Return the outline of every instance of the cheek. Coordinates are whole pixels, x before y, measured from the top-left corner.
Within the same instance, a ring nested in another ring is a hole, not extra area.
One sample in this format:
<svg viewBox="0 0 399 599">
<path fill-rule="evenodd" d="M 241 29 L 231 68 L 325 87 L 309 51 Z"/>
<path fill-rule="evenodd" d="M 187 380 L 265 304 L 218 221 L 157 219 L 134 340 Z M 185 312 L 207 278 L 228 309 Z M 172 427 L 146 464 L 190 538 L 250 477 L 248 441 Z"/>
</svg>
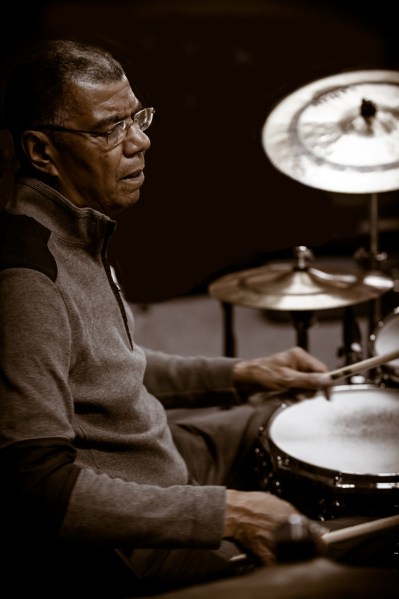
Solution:
<svg viewBox="0 0 399 599">
<path fill-rule="evenodd" d="M 91 184 L 97 189 L 97 193 L 101 194 L 103 192 L 111 193 L 115 189 L 117 180 L 117 163 L 107 157 L 103 157 L 91 162 L 89 175 L 91 179 Z"/>
<path fill-rule="evenodd" d="M 96 148 L 92 150 L 86 146 L 81 148 L 81 151 L 68 156 L 64 163 L 65 166 L 64 171 L 66 176 L 73 180 L 74 187 L 80 190 L 80 192 L 84 197 L 88 196 L 98 202 L 102 203 L 108 198 L 116 193 L 117 183 L 117 175 L 120 158 L 115 152 L 108 152 L 104 149 Z"/>
<path fill-rule="evenodd" d="M 106 154 L 100 158 L 99 157 L 95 163 L 95 168 L 98 178 L 107 183 L 108 186 L 114 186 L 116 185 L 119 162 L 120 162 L 118 157 L 113 155 L 111 154 Z"/>
<path fill-rule="evenodd" d="M 90 151 L 85 151 L 83 147 L 80 152 L 72 154 L 65 152 L 61 158 L 60 165 L 65 176 L 74 182 L 77 187 L 82 187 L 87 188 L 90 184 L 95 186 L 95 182 L 101 177 L 101 173 L 104 167 L 97 157 L 93 157 Z"/>
</svg>

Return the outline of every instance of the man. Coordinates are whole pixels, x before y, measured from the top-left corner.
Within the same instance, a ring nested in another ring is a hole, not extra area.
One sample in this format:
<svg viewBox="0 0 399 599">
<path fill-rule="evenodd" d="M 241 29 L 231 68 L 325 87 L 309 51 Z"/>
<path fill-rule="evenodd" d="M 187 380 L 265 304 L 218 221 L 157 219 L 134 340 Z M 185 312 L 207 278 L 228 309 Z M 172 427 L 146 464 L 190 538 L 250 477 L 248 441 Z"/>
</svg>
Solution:
<svg viewBox="0 0 399 599">
<path fill-rule="evenodd" d="M 245 390 L 314 390 L 330 385 L 325 365 L 299 348 L 255 360 L 170 356 L 137 346 L 134 340 L 134 319 L 113 278 L 107 259 L 107 245 L 115 227 L 114 216 L 137 203 L 144 178 L 145 154 L 151 145 L 147 133 L 155 110 L 141 106 L 120 64 L 104 50 L 69 41 L 46 41 L 15 67 L 5 91 L 4 118 L 12 135 L 20 168 L 13 194 L 1 218 L 0 283 L 1 383 L 0 451 L 3 525 L 8 529 L 11 557 L 24 574 L 29 566 L 29 589 L 37 585 L 46 594 L 45 576 L 53 568 L 63 572 L 53 596 L 60 596 L 75 579 L 75 566 L 84 573 L 89 553 L 97 559 L 94 578 L 86 584 L 100 594 L 103 577 L 101 557 L 115 549 L 136 577 L 128 593 L 157 590 L 239 572 L 235 564 L 242 551 L 264 565 L 273 562 L 273 537 L 276 527 L 298 511 L 290 503 L 239 480 L 261 424 L 265 424 L 275 405 L 256 408 L 245 402 Z M 221 410 L 168 426 L 166 407 L 204 407 L 233 406 L 231 410 Z"/>
</svg>

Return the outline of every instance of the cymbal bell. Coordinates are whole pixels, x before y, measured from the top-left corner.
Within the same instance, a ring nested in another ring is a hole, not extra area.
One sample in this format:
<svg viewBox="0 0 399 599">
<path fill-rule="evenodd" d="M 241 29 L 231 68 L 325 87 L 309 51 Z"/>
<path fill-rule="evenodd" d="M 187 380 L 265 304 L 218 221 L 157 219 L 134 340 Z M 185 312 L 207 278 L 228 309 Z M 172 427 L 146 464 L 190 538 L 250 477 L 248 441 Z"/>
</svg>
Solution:
<svg viewBox="0 0 399 599">
<path fill-rule="evenodd" d="M 308 186 L 332 192 L 355 193 L 377 193 L 399 189 L 399 71 L 373 69 L 345 72 L 314 81 L 285 97 L 269 114 L 262 129 L 262 143 L 266 154 L 275 167 L 288 176 Z"/>
<path fill-rule="evenodd" d="M 321 270 L 317 268 L 307 266 L 302 269 L 297 269 L 291 264 L 272 264 L 245 270 L 223 276 L 209 285 L 209 293 L 214 297 L 224 302 L 255 308 L 282 311 L 312 311 L 339 308 L 360 303 L 378 298 L 393 287 L 393 280 L 378 271 L 364 271 L 360 269 L 347 270 L 331 269 Z"/>
</svg>

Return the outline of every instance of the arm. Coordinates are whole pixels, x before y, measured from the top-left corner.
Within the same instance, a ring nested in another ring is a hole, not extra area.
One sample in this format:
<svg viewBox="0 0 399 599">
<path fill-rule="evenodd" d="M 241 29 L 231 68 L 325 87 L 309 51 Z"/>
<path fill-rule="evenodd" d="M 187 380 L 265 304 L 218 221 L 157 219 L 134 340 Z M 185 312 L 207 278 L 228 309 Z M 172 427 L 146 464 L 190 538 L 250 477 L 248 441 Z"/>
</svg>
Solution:
<svg viewBox="0 0 399 599">
<path fill-rule="evenodd" d="M 246 360 L 228 358 L 184 357 L 146 350 L 147 368 L 144 381 L 149 391 L 155 395 L 168 407 L 233 404 L 240 403 L 253 393 L 260 391 L 317 390 L 322 388 L 327 389 L 331 384 L 331 379 L 326 373 L 328 369 L 324 364 L 301 348 L 295 347 L 286 351 L 264 357 Z"/>
<path fill-rule="evenodd" d="M 73 395 L 69 385 L 69 374 L 74 362 L 71 351 L 71 331 L 66 307 L 54 283 L 43 274 L 27 269 L 11 269 L 0 274 L 0 330 L 2 342 L 0 389 L 1 396 L 0 441 L 0 463 L 2 478 L 2 501 L 7 507 L 7 518 L 12 532 L 18 529 L 22 535 L 40 535 L 40 538 L 61 539 L 112 546 L 127 544 L 138 546 L 184 546 L 195 542 L 197 546 L 217 547 L 222 536 L 226 493 L 222 487 L 196 487 L 185 485 L 162 488 L 113 478 L 95 468 L 84 467 L 77 459 L 74 430 L 75 420 Z"/>
<path fill-rule="evenodd" d="M 184 357 L 146 349 L 147 366 L 144 378 L 144 383 L 149 391 L 159 399 L 166 408 L 220 405 L 232 405 L 241 403 L 241 398 L 238 393 L 233 380 L 233 367 L 239 361 L 231 358 L 220 357 L 216 358 L 203 356 L 193 357 Z"/>
</svg>

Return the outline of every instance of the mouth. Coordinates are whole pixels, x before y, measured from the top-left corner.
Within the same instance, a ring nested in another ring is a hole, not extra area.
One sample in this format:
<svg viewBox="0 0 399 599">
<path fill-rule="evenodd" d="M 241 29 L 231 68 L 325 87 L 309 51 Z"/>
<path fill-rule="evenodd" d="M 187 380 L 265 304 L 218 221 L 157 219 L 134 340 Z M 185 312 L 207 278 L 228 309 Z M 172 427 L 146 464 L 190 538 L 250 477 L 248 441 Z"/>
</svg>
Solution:
<svg viewBox="0 0 399 599">
<path fill-rule="evenodd" d="M 143 169 L 138 169 L 128 174 L 123 177 L 122 178 L 123 181 L 135 180 L 139 179 L 143 177 Z"/>
</svg>

